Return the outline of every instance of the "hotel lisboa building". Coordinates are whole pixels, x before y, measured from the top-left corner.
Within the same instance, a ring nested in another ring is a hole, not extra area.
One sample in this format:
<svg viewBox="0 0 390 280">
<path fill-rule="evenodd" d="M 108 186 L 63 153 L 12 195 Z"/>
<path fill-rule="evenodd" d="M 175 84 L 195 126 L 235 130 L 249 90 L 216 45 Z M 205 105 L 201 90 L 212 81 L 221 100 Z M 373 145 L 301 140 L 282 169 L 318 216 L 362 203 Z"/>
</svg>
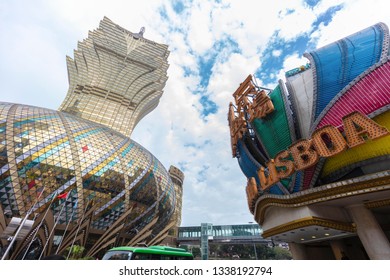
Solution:
<svg viewBox="0 0 390 280">
<path fill-rule="evenodd" d="M 390 259 L 390 110 L 390 83 L 389 30 L 385 24 L 379 23 L 315 50 L 305 53 L 308 63 L 287 72 L 285 81 L 280 80 L 275 89 L 268 89 L 258 86 L 251 74 L 234 92 L 228 115 L 230 129 L 232 156 L 236 158 L 243 173 L 247 177 L 246 190 L 249 210 L 263 229 L 263 237 L 288 243 L 294 259 Z"/>
</svg>

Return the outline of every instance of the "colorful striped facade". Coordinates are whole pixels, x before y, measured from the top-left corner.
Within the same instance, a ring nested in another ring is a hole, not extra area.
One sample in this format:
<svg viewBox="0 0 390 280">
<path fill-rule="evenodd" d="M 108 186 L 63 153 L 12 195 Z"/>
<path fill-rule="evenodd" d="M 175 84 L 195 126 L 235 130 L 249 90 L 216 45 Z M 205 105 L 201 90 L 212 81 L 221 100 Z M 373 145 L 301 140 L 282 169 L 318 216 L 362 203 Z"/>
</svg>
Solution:
<svg viewBox="0 0 390 280">
<path fill-rule="evenodd" d="M 344 133 L 343 118 L 354 112 L 359 112 L 390 132 L 390 89 L 389 30 L 385 24 L 379 23 L 321 48 L 304 54 L 310 61 L 306 66 L 302 66 L 286 73 L 286 83 L 281 80 L 275 90 L 267 90 L 273 105 L 273 111 L 261 118 L 251 119 L 250 115 L 254 103 L 252 95 L 261 88 L 243 93 L 250 100 L 235 105 L 235 116 L 245 116 L 245 121 L 237 141 L 232 129 L 232 147 L 236 147 L 236 152 L 232 155 L 237 158 L 241 169 L 248 179 L 247 193 L 253 193 L 254 186 L 251 177 L 257 182 L 257 195 L 248 196 L 248 205 L 255 218 L 265 229 L 265 235 L 282 241 L 307 242 L 305 238 L 299 239 L 289 236 L 280 229 L 288 221 L 280 222 L 278 231 L 275 224 L 265 216 L 264 210 L 278 204 L 274 201 L 293 201 L 310 193 L 319 192 L 322 187 L 341 182 L 347 185 L 358 178 L 364 181 L 364 176 L 390 170 L 390 134 L 378 139 L 367 141 L 362 145 L 350 148 L 329 158 L 322 157 L 313 165 L 283 178 L 268 188 L 263 188 L 260 183 L 259 171 L 262 167 L 266 176 L 272 173 L 266 165 L 281 152 L 288 150 L 302 139 L 310 139 L 316 130 L 330 126 L 337 128 L 340 133 Z M 290 207 L 298 209 L 302 204 L 291 203 Z M 317 203 L 312 201 L 306 205 L 313 205 Z M 230 124 L 235 122 L 229 117 Z M 233 95 L 237 99 L 237 92 Z M 275 216 L 274 221 L 280 219 Z M 293 161 L 291 157 L 286 160 Z"/>
</svg>

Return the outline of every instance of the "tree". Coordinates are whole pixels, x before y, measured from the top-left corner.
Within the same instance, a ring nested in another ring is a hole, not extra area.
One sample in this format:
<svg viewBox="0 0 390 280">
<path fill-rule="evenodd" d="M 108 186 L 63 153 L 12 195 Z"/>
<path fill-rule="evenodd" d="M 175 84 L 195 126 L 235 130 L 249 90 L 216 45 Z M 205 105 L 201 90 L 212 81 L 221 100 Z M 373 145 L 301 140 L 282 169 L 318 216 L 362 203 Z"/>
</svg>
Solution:
<svg viewBox="0 0 390 280">
<path fill-rule="evenodd" d="M 192 253 L 194 257 L 194 259 L 196 258 L 200 258 L 201 256 L 201 252 L 199 247 L 192 247 Z"/>
<path fill-rule="evenodd" d="M 290 260 L 292 259 L 292 255 L 290 251 L 281 247 L 277 247 L 279 246 L 273 248 L 275 253 L 275 259 L 280 260 Z"/>
<path fill-rule="evenodd" d="M 291 253 L 286 249 L 280 247 L 276 247 L 272 248 L 266 245 L 262 244 L 214 244 L 209 244 L 210 253 L 209 255 L 210 259 L 233 259 L 233 256 L 238 255 L 241 260 L 248 260 L 253 259 L 266 260 L 272 260 L 277 259 L 282 260 L 292 259 Z"/>
<path fill-rule="evenodd" d="M 84 254 L 85 249 L 83 246 L 77 245 L 73 245 L 73 246 L 66 248 L 65 253 L 66 251 L 66 256 L 69 255 L 69 260 L 87 260 L 94 259 L 91 257 L 83 257 L 83 252 Z M 70 250 L 70 255 L 69 253 Z"/>
</svg>

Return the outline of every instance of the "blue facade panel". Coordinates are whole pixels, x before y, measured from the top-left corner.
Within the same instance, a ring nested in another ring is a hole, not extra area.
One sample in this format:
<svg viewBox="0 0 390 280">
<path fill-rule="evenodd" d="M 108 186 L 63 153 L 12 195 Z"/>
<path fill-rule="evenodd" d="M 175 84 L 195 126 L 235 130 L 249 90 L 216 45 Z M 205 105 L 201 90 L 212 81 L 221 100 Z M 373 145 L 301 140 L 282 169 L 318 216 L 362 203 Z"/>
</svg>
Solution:
<svg viewBox="0 0 390 280">
<path fill-rule="evenodd" d="M 316 119 L 332 99 L 347 85 L 354 79 L 368 68 L 376 63 L 380 60 L 382 52 L 382 45 L 384 38 L 385 31 L 381 24 L 377 24 L 319 49 L 310 53 L 314 61 L 316 74 L 317 88 L 316 87 L 317 96 L 314 96 L 315 100 L 315 106 L 314 119 Z"/>
<path fill-rule="evenodd" d="M 249 152 L 242 140 L 239 140 L 237 144 L 238 157 L 237 157 L 239 165 L 242 171 L 247 178 L 255 177 L 257 184 L 260 184 L 259 179 L 257 175 L 257 171 L 260 167 L 261 166 L 257 163 L 255 161 Z"/>
</svg>

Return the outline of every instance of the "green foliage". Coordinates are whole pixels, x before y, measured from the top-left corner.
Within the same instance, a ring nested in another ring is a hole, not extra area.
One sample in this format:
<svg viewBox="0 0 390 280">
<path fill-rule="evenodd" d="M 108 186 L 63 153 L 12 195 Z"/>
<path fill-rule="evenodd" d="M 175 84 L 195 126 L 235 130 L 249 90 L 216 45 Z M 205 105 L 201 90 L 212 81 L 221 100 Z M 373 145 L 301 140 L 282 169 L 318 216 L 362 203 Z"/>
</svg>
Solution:
<svg viewBox="0 0 390 280">
<path fill-rule="evenodd" d="M 288 260 L 293 258 L 290 251 L 281 247 L 268 247 L 267 245 L 259 244 L 212 244 L 211 242 L 209 249 L 210 250 L 209 259 L 235 259 L 239 255 L 239 259 L 246 260 L 254 259 L 273 260 Z"/>
<path fill-rule="evenodd" d="M 69 254 L 69 260 L 91 260 L 95 258 L 91 257 L 83 257 L 83 254 L 85 250 L 84 246 L 74 245 L 71 247 L 66 248 L 66 252 L 65 256 L 68 256 Z M 71 251 L 70 256 L 69 253 L 70 249 Z"/>
<path fill-rule="evenodd" d="M 200 258 L 201 256 L 201 252 L 200 247 L 193 247 L 192 249 L 192 253 L 194 257 L 194 259 Z"/>
<path fill-rule="evenodd" d="M 290 251 L 281 247 L 274 247 L 273 249 L 275 253 L 275 259 L 280 260 L 290 260 L 292 259 L 292 255 Z"/>
</svg>

